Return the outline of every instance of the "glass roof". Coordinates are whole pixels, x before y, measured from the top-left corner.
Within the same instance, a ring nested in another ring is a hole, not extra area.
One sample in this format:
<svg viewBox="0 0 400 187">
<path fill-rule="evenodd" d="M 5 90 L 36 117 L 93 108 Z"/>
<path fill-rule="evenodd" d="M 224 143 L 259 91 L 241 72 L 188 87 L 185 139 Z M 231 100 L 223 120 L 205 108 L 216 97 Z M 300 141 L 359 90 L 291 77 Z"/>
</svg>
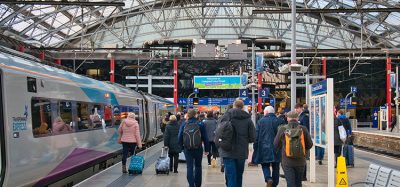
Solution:
<svg viewBox="0 0 400 187">
<path fill-rule="evenodd" d="M 290 14 L 286 13 L 276 14 L 252 15 L 252 9 L 267 9 L 286 8 L 290 7 L 290 1 L 281 1 L 282 5 L 278 8 L 274 0 L 269 0 L 257 2 L 248 0 L 215 0 L 201 1 L 155 0 L 124 0 L 125 7 L 97 6 L 85 7 L 77 6 L 0 4 L 0 28 L 9 35 L 46 47 L 74 47 L 78 46 L 93 47 L 105 47 L 114 46 L 139 47 L 147 40 L 174 39 L 182 38 L 189 39 L 237 39 L 243 36 L 252 37 L 268 37 L 276 39 L 282 39 L 289 43 L 291 39 L 291 32 L 290 28 L 291 20 Z M 371 12 L 362 14 L 356 13 L 339 13 L 297 14 L 297 46 L 303 48 L 351 48 L 366 47 L 398 47 L 400 40 L 399 32 L 400 12 Z M 297 0 L 297 8 L 321 8 L 325 9 L 348 8 L 376 8 L 399 7 L 399 0 L 368 1 L 364 0 L 361 5 L 357 5 L 357 1 L 351 0 Z"/>
</svg>

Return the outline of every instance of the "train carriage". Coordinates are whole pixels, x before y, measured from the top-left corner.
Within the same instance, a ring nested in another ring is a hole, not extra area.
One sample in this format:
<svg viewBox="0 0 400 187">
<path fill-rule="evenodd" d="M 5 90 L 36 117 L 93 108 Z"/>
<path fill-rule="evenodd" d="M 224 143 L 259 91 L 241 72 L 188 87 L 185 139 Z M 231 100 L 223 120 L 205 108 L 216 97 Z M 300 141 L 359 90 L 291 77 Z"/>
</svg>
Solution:
<svg viewBox="0 0 400 187">
<path fill-rule="evenodd" d="M 156 130 L 159 122 L 150 119 L 161 118 L 160 108 L 153 109 L 147 105 L 153 105 L 155 96 L 139 93 L 121 86 L 99 81 L 39 63 L 34 60 L 21 57 L 21 54 L 2 48 L 0 53 L 1 107 L 0 117 L 1 123 L 0 129 L 1 161 L 1 186 L 46 186 L 73 185 L 74 181 L 81 180 L 86 176 L 98 171 L 118 161 L 121 147 L 117 142 L 119 125 L 129 112 L 135 112 L 140 125 L 141 133 L 144 142 L 152 140 L 161 133 Z M 158 104 L 167 104 L 168 100 L 157 100 Z M 151 113 L 147 110 L 151 108 Z"/>
</svg>

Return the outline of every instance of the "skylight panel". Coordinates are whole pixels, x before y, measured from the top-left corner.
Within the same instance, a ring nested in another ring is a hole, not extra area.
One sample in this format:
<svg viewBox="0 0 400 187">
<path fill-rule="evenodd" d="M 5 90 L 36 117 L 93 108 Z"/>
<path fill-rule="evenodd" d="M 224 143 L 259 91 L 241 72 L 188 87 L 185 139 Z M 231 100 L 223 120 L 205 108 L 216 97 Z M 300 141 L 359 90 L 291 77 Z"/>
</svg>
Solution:
<svg viewBox="0 0 400 187">
<path fill-rule="evenodd" d="M 115 13 L 118 11 L 114 9 L 116 8 L 114 7 L 107 7 L 103 10 L 105 11 L 101 11 L 103 12 L 103 16 L 106 17 L 110 15 L 111 13 Z"/>
<path fill-rule="evenodd" d="M 49 5 L 47 6 L 42 5 L 40 6 L 34 6 L 34 7 L 31 12 L 32 14 L 36 15 L 40 15 L 50 13 L 55 11 L 55 8 L 54 7 Z"/>
<path fill-rule="evenodd" d="M 390 24 L 393 25 L 399 25 L 400 23 L 400 13 L 396 12 L 392 12 L 392 14 L 391 12 L 385 21 Z"/>
<path fill-rule="evenodd" d="M 19 23 L 12 25 L 12 28 L 17 31 L 19 32 L 25 29 L 26 28 L 31 25 L 30 23 L 26 22 L 19 22 Z"/>
</svg>

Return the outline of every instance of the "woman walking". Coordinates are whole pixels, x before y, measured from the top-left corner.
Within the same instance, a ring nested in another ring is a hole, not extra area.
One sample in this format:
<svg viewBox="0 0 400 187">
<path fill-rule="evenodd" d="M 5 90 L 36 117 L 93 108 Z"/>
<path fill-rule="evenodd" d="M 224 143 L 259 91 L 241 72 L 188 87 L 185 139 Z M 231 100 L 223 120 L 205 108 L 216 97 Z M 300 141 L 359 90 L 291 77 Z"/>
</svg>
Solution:
<svg viewBox="0 0 400 187">
<path fill-rule="evenodd" d="M 179 144 L 178 135 L 180 127 L 180 126 L 177 121 L 177 119 L 175 115 L 171 115 L 169 118 L 169 122 L 166 127 L 164 134 L 164 146 L 168 147 L 169 149 L 168 153 L 170 158 L 170 171 L 174 171 L 174 173 L 178 173 L 178 164 L 179 154 L 182 150 L 181 146 Z"/>
<path fill-rule="evenodd" d="M 132 155 L 136 154 L 135 153 L 136 145 L 139 149 L 142 148 L 142 143 L 140 135 L 140 131 L 138 122 L 135 119 L 135 114 L 133 113 L 129 113 L 127 118 L 122 122 L 118 130 L 119 132 L 119 136 L 118 143 L 122 144 L 123 148 L 122 163 L 122 171 L 123 173 L 127 173 L 126 165 L 126 161 L 129 153 Z"/>
</svg>

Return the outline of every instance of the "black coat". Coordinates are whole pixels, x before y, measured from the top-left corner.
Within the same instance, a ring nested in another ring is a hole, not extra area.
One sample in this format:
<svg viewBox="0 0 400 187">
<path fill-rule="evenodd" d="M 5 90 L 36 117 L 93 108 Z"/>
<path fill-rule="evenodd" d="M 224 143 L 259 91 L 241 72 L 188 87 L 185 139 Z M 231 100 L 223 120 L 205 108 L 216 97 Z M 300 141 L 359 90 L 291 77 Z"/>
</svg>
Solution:
<svg viewBox="0 0 400 187">
<path fill-rule="evenodd" d="M 176 121 L 174 122 L 169 122 L 166 127 L 165 129 L 164 136 L 164 146 L 170 147 L 169 148 L 169 153 L 180 153 L 182 150 L 181 146 L 179 145 L 178 136 L 180 125 Z"/>
</svg>

